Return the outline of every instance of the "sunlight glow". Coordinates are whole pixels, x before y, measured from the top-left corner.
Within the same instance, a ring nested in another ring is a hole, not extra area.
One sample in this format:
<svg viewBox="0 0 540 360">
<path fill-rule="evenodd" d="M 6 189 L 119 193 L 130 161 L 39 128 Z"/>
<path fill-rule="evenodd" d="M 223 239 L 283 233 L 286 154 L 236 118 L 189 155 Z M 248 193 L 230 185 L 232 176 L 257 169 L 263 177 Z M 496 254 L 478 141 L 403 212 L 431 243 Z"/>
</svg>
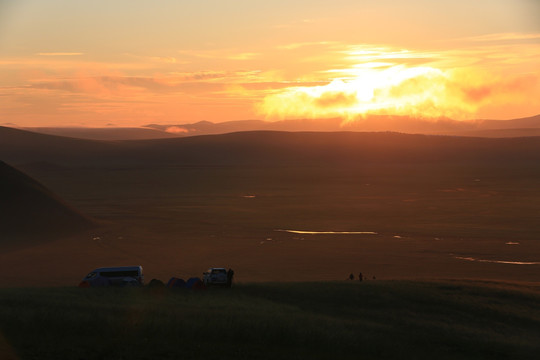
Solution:
<svg viewBox="0 0 540 360">
<path fill-rule="evenodd" d="M 513 54 L 503 47 L 492 47 L 472 48 L 461 51 L 416 51 L 379 46 L 364 45 L 350 46 L 345 50 L 336 51 L 336 61 L 346 65 L 340 68 L 321 71 L 327 80 L 326 84 L 315 86 L 295 86 L 276 90 L 266 96 L 258 106 L 257 110 L 269 119 L 282 119 L 292 117 L 322 118 L 327 117 L 342 117 L 345 122 L 367 115 L 401 115 L 428 118 L 446 117 L 460 120 L 473 117 L 484 106 L 494 104 L 520 104 L 533 93 L 538 91 L 540 81 L 535 70 L 527 67 L 534 61 L 528 54 L 539 54 L 538 46 L 522 44 L 515 47 L 520 49 L 519 53 Z M 503 75 L 509 66 L 521 64 L 523 72 Z"/>
<path fill-rule="evenodd" d="M 450 54 L 414 51 L 376 46 L 351 46 L 346 50 L 339 51 L 337 55 L 350 65 L 344 68 L 323 71 L 331 79 L 324 85 L 308 87 L 304 86 L 290 87 L 278 90 L 265 97 L 258 107 L 259 112 L 269 118 L 306 117 L 342 117 L 347 121 L 363 115 L 372 114 L 410 115 L 425 117 L 440 117 L 465 118 L 475 113 L 481 103 L 480 99 L 472 99 L 470 88 L 484 83 L 480 78 L 480 71 L 473 69 L 461 68 L 459 70 L 439 69 L 437 61 L 450 58 Z"/>
<path fill-rule="evenodd" d="M 328 117 L 339 116 L 350 119 L 363 114 L 419 115 L 427 117 L 448 117 L 461 118 L 474 112 L 477 107 L 469 102 L 464 101 L 463 94 L 455 91 L 452 74 L 432 67 L 407 67 L 403 65 L 398 65 L 380 69 L 377 65 L 368 63 L 364 68 L 351 69 L 349 73 L 354 79 L 336 78 L 326 85 L 311 87 L 291 87 L 275 93 L 266 97 L 260 106 L 259 111 L 271 118 L 284 118 L 292 116 L 301 117 Z"/>
</svg>

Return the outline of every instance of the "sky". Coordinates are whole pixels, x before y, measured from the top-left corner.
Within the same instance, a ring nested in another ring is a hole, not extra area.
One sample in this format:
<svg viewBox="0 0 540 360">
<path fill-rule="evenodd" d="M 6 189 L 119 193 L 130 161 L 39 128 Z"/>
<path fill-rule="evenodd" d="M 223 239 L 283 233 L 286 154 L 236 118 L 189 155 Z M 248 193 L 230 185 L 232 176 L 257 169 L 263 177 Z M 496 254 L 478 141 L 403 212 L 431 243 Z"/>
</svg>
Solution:
<svg viewBox="0 0 540 360">
<path fill-rule="evenodd" d="M 447 117 L 459 120 L 480 118 L 509 119 L 540 114 L 540 0 L 332 0 L 275 0 L 271 1 L 209 0 L 188 1 L 174 0 L 0 0 L 0 124 L 19 126 L 142 126 L 148 124 L 184 124 L 205 120 L 215 122 L 252 119 L 272 120 L 341 117 L 347 122 L 372 114 L 405 115 L 427 118 Z"/>
</svg>

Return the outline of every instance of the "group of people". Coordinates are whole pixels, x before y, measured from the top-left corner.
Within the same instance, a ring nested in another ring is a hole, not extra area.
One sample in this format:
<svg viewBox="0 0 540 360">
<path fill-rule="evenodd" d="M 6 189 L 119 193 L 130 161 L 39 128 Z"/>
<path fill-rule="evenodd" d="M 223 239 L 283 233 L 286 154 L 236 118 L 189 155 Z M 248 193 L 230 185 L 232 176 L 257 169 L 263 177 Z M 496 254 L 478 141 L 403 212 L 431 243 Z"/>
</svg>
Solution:
<svg viewBox="0 0 540 360">
<path fill-rule="evenodd" d="M 366 279 L 361 271 L 358 276 L 358 281 L 364 281 L 362 280 Z M 353 281 L 355 278 L 353 273 L 350 273 L 349 278 L 349 280 Z M 375 280 L 375 276 L 374 275 L 372 279 Z"/>
</svg>

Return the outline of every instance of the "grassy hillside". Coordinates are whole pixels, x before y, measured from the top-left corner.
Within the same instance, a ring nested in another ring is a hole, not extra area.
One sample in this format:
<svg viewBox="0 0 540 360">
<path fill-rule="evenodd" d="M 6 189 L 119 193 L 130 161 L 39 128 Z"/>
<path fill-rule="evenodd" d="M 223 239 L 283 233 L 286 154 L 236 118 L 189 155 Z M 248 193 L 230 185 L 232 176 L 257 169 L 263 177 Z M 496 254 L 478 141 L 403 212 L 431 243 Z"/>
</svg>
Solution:
<svg viewBox="0 0 540 360">
<path fill-rule="evenodd" d="M 49 235 L 61 235 L 78 231 L 92 227 L 92 221 L 72 208 L 61 199 L 38 182 L 30 177 L 1 161 L 0 162 L 0 225 L 2 232 L 0 239 L 0 245 L 15 245 L 11 242 L 23 239 L 28 240 L 41 239 Z"/>
<path fill-rule="evenodd" d="M 170 358 L 195 359 L 389 359 L 394 358 L 437 359 L 478 359 L 537 358 L 540 334 L 540 289 L 535 285 L 456 281 L 436 282 L 373 281 L 364 283 L 352 282 L 239 284 L 232 289 L 209 289 L 205 291 L 150 291 L 146 289 L 99 289 L 53 288 L 0 289 L 0 335 L 4 336 L 2 348 L 4 359 L 10 354 L 25 359 L 166 359 Z"/>
</svg>

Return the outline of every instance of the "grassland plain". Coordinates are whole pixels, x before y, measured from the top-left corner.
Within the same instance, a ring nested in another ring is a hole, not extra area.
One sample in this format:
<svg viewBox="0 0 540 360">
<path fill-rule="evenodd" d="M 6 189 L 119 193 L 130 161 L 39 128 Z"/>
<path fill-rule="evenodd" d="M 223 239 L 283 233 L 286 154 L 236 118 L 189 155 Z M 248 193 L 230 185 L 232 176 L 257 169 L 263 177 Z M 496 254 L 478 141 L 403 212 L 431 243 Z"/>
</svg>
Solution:
<svg viewBox="0 0 540 360">
<path fill-rule="evenodd" d="M 104 222 L 104 227 L 63 242 L 43 242 L 37 246 L 0 255 L 0 268 L 6 276 L 0 286 L 67 285 L 77 284 L 87 271 L 100 266 L 142 264 L 148 278 L 159 278 L 199 276 L 209 266 L 232 266 L 241 282 L 341 280 L 358 271 L 378 279 L 414 278 L 472 278 L 526 281 L 540 281 L 537 265 L 516 265 L 462 260 L 468 258 L 495 261 L 538 262 L 540 230 L 540 167 L 504 164 L 493 165 L 426 164 L 301 167 L 183 167 L 179 166 L 146 168 L 42 170 L 30 173 L 83 213 Z M 274 231 L 280 229 L 346 231 L 374 231 L 380 235 L 301 235 Z"/>
<path fill-rule="evenodd" d="M 433 282 L 401 281 L 276 283 L 239 284 L 231 289 L 208 289 L 204 291 L 171 291 L 143 289 L 81 289 L 72 287 L 0 289 L 0 320 L 3 358 L 40 359 L 305 359 L 434 359 L 536 359 L 540 350 L 540 289 L 537 283 L 509 283 L 481 281 L 447 281 Z"/>
<path fill-rule="evenodd" d="M 9 238 L 4 243 L 10 246 L 9 251 L 0 251 L 1 287 L 75 285 L 91 269 L 101 266 L 141 264 L 148 279 L 199 276 L 209 266 L 233 267 L 240 282 L 343 280 L 352 271 L 380 279 L 470 278 L 515 281 L 539 281 L 540 227 L 540 138 L 491 139 L 376 133 L 300 133 L 254 132 L 146 141 L 95 141 L 64 138 L 0 128 L 0 159 L 31 176 L 83 214 L 97 221 L 100 227 L 62 239 L 37 230 L 31 247 Z M 378 235 L 301 235 L 279 231 L 288 230 L 374 232 Z"/>
</svg>

